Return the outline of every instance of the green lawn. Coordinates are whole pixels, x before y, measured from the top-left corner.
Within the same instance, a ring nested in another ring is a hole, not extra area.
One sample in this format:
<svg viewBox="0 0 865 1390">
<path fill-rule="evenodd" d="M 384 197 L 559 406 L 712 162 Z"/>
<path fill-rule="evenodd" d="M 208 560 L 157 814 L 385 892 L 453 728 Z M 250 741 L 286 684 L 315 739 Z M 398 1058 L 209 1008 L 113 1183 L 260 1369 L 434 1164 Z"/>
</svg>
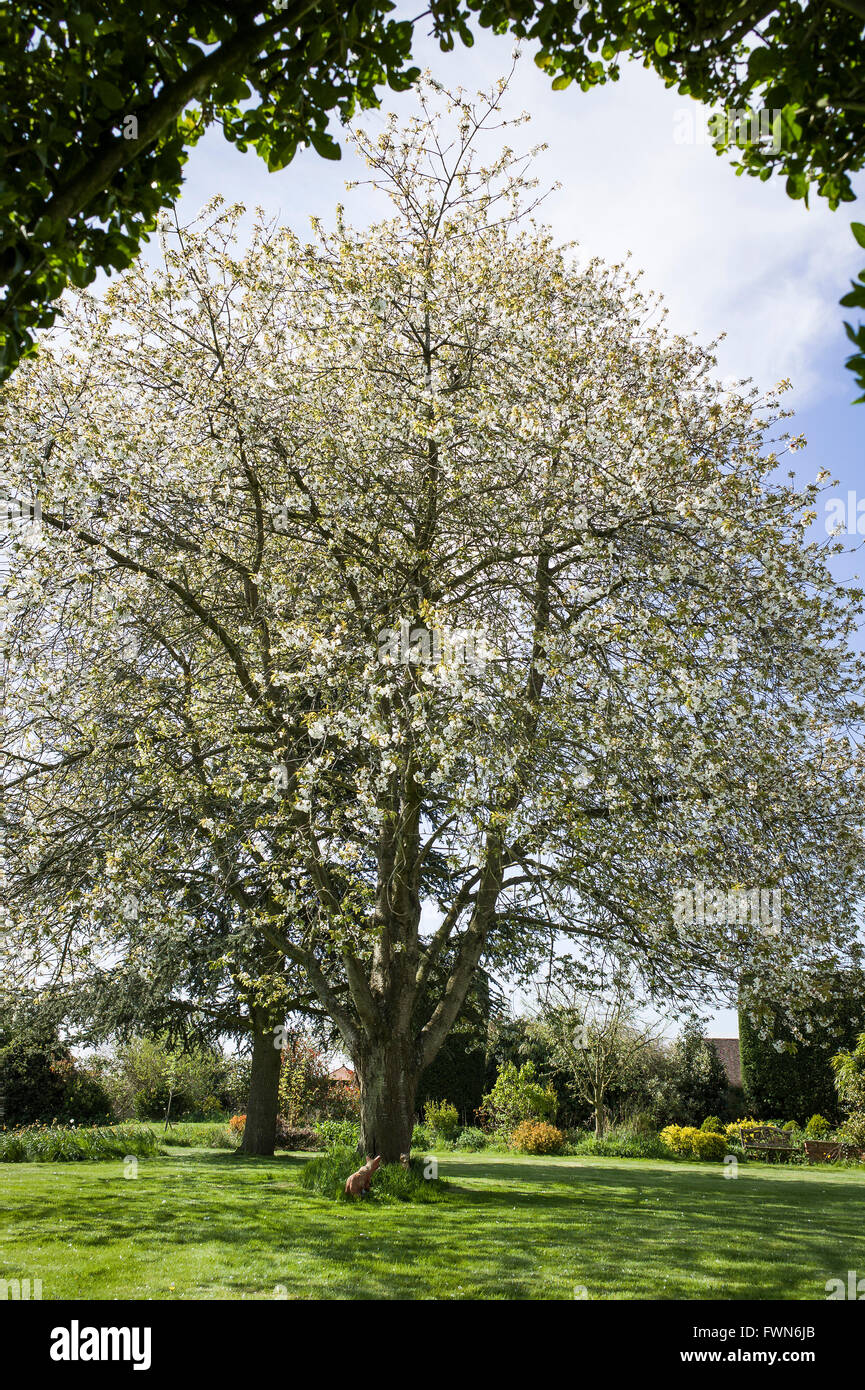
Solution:
<svg viewBox="0 0 865 1390">
<path fill-rule="evenodd" d="M 442 1155 L 439 1168 L 453 1189 L 447 1202 L 418 1206 L 335 1203 L 299 1190 L 295 1178 L 306 1155 L 250 1160 L 223 1151 L 186 1149 L 139 1163 L 137 1178 L 125 1179 L 121 1163 L 0 1164 L 0 1278 L 42 1278 L 43 1298 L 270 1298 L 282 1292 L 292 1298 L 456 1298 L 571 1299 L 580 1285 L 590 1298 L 825 1298 L 825 1280 L 865 1268 L 865 1172 L 748 1165 L 735 1180 L 724 1179 L 722 1166 L 592 1158 L 518 1158 L 505 1155 Z"/>
</svg>

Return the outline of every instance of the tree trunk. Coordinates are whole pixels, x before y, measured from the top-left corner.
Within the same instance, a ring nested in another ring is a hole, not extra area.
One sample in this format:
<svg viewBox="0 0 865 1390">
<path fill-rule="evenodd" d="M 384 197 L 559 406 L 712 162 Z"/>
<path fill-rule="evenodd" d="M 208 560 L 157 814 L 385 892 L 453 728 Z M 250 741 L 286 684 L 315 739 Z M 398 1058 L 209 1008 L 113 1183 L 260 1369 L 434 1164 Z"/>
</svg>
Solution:
<svg viewBox="0 0 865 1390">
<path fill-rule="evenodd" d="M 401 1155 L 409 1153 L 414 1122 L 414 1110 L 419 1070 L 414 1047 L 410 1040 L 390 1040 L 365 1048 L 362 1055 L 354 1058 L 360 1089 L 361 1126 L 360 1131 L 360 1147 L 363 1154 L 370 1157 L 380 1156 L 385 1164 L 399 1162 Z"/>
<path fill-rule="evenodd" d="M 282 1056 L 281 1051 L 275 1044 L 274 1030 L 257 1012 L 254 1016 L 253 1049 L 249 1092 L 242 1146 L 242 1152 L 251 1155 L 272 1156 L 274 1152 L 278 1106 L 278 1091 Z"/>
</svg>

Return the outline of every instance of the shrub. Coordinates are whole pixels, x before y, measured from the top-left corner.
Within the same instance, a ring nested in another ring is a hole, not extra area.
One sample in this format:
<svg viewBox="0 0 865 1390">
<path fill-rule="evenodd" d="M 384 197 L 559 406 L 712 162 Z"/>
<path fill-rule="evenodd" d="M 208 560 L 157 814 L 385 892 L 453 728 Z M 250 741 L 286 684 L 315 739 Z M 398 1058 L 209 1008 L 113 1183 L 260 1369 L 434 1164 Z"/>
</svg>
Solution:
<svg viewBox="0 0 865 1390">
<path fill-rule="evenodd" d="M 229 1121 L 229 1130 L 238 1136 L 242 1136 L 245 1128 L 246 1114 L 234 1114 Z"/>
<path fill-rule="evenodd" d="M 348 1121 L 359 1125 L 360 1111 L 360 1092 L 359 1085 L 329 1080 L 327 1091 L 319 1106 L 319 1118 L 334 1121 Z"/>
<path fill-rule="evenodd" d="M 45 1016 L 28 1016 L 26 1010 L 17 1016 L 0 1009 L 0 1094 L 4 1097 L 6 1122 L 21 1127 L 57 1120 L 90 1126 L 112 1122 L 115 1116 L 112 1100 L 99 1075 L 97 1067 L 74 1059 L 68 1048 L 59 1040 L 54 1024 Z"/>
<path fill-rule="evenodd" d="M 810 1139 L 821 1139 L 827 1137 L 831 1132 L 832 1126 L 828 1120 L 822 1115 L 815 1113 L 808 1120 L 804 1128 L 806 1136 Z"/>
<path fill-rule="evenodd" d="M 474 1019 L 462 1018 L 448 1036 L 432 1063 L 424 1069 L 419 1083 L 416 1103 L 420 1111 L 428 1101 L 448 1101 L 456 1106 L 461 1118 L 472 1116 L 482 1102 L 486 1075 L 486 1017 L 476 1012 Z"/>
<path fill-rule="evenodd" d="M 541 1120 L 525 1120 L 516 1127 L 510 1137 L 509 1146 L 518 1151 L 533 1154 L 552 1154 L 561 1152 L 564 1141 L 564 1134 L 553 1125 Z"/>
<path fill-rule="evenodd" d="M 852 1144 L 865 1151 L 865 1111 L 858 1111 L 848 1117 L 838 1131 L 838 1135 L 844 1142 Z"/>
<path fill-rule="evenodd" d="M 207 1113 L 208 1101 L 221 1095 L 230 1075 L 228 1063 L 217 1051 L 202 1046 L 181 1050 L 171 1045 L 165 1037 L 139 1037 L 118 1048 L 114 1062 L 102 1078 L 110 1091 L 116 1114 L 134 1114 L 140 1118 L 160 1119 L 164 1117 L 171 1096 L 170 1118 Z"/>
<path fill-rule="evenodd" d="M 475 1127 L 466 1127 L 460 1133 L 454 1143 L 455 1150 L 470 1151 L 481 1151 L 487 1146 L 487 1136 L 482 1129 Z"/>
<path fill-rule="evenodd" d="M 721 1161 L 727 1152 L 727 1142 L 724 1134 L 688 1126 L 669 1125 L 661 1131 L 660 1139 L 669 1151 L 679 1157 L 695 1159 L 702 1161 Z"/>
<path fill-rule="evenodd" d="M 784 1123 L 781 1127 L 784 1131 L 792 1133 L 798 1129 L 798 1125 L 793 1119 Z"/>
<path fill-rule="evenodd" d="M 160 1142 L 155 1132 L 148 1127 L 134 1125 L 103 1127 L 85 1127 L 35 1125 L 8 1131 L 0 1131 L 0 1161 L 15 1162 L 54 1162 L 122 1159 L 128 1156 L 145 1157 L 157 1156 L 160 1152 Z"/>
<path fill-rule="evenodd" d="M 361 1201 L 389 1202 L 404 1201 L 425 1203 L 439 1201 L 445 1193 L 445 1185 L 442 1179 L 424 1178 L 425 1165 L 423 1160 L 412 1160 L 409 1169 L 399 1163 L 380 1166 L 372 1180 L 370 1193 L 362 1198 L 350 1198 L 344 1191 L 346 1179 L 361 1166 L 363 1160 L 356 1150 L 346 1147 L 334 1147 L 306 1162 L 299 1175 L 298 1182 L 302 1188 L 333 1200 L 357 1203 Z"/>
<path fill-rule="evenodd" d="M 187 1097 L 182 1093 L 172 1092 L 169 1082 L 155 1082 L 138 1090 L 133 1097 L 133 1110 L 136 1118 L 140 1120 L 163 1120 L 169 1110 L 169 1100 L 172 1113 L 182 1115 L 188 1108 Z"/>
<path fill-rule="evenodd" d="M 355 1122 L 348 1120 L 336 1120 L 326 1119 L 318 1122 L 316 1129 L 323 1148 L 328 1149 L 338 1147 L 344 1147 L 356 1149 L 359 1143 L 359 1127 Z"/>
<path fill-rule="evenodd" d="M 62 1112 L 64 1118 L 73 1121 L 77 1124 L 93 1125 L 102 1123 L 110 1124 L 115 1117 L 111 1098 L 97 1073 L 79 1065 L 72 1065 L 69 1070 Z"/>
<path fill-rule="evenodd" d="M 295 1031 L 289 1035 L 282 1053 L 279 1086 L 279 1113 L 290 1128 L 302 1127 L 311 1115 L 321 1112 L 326 1103 L 331 1085 L 325 1057 L 311 1038 L 301 1031 Z"/>
<path fill-rule="evenodd" d="M 551 1123 L 555 1118 L 557 1103 L 556 1094 L 552 1084 L 542 1085 L 538 1078 L 534 1064 L 529 1061 L 518 1069 L 514 1063 L 506 1063 L 501 1069 L 491 1090 L 484 1096 L 480 1114 L 491 1128 L 511 1132 L 524 1120 L 543 1120 Z"/>
<path fill-rule="evenodd" d="M 726 1111 L 728 1087 L 726 1072 L 716 1047 L 695 1028 L 686 1028 L 667 1053 L 659 1056 L 655 1076 L 649 1078 L 648 1084 L 653 1102 L 653 1112 L 680 1126 L 691 1127 L 699 1123 L 700 1117 Z"/>
<path fill-rule="evenodd" d="M 286 1150 L 295 1151 L 311 1151 L 320 1149 L 322 1141 L 316 1129 L 310 1126 L 290 1126 L 279 1116 L 276 1125 L 275 1147 Z"/>
<path fill-rule="evenodd" d="M 842 1052 L 831 1058 L 839 1099 L 848 1115 L 839 1133 L 846 1142 L 865 1148 L 865 1032 L 858 1037 L 855 1049 L 849 1052 Z"/>
<path fill-rule="evenodd" d="M 4 1096 L 6 1122 L 18 1126 L 28 1126 L 36 1122 L 49 1121 L 63 1112 L 69 1068 L 72 1064 L 71 1053 L 58 1037 L 56 1019 L 29 1000 L 22 1002 L 9 999 L 4 992 L 0 1005 L 0 1092 Z"/>
<path fill-rule="evenodd" d="M 725 1132 L 728 1139 L 735 1142 L 741 1140 L 741 1132 L 747 1134 L 757 1129 L 764 1127 L 767 1122 L 763 1120 L 757 1120 L 751 1117 L 748 1117 L 732 1123 L 726 1126 Z"/>
<path fill-rule="evenodd" d="M 429 1149 L 433 1144 L 432 1138 L 424 1124 L 416 1124 L 413 1129 L 411 1144 L 411 1149 Z"/>
<path fill-rule="evenodd" d="M 425 1106 L 424 1113 L 424 1123 L 426 1128 L 437 1140 L 452 1141 L 455 1137 L 459 1129 L 459 1117 L 456 1107 L 448 1101 L 428 1101 Z"/>
<path fill-rule="evenodd" d="M 703 1132 L 717 1133 L 723 1135 L 725 1132 L 724 1124 L 718 1116 L 708 1116 L 702 1123 L 700 1127 Z"/>
</svg>

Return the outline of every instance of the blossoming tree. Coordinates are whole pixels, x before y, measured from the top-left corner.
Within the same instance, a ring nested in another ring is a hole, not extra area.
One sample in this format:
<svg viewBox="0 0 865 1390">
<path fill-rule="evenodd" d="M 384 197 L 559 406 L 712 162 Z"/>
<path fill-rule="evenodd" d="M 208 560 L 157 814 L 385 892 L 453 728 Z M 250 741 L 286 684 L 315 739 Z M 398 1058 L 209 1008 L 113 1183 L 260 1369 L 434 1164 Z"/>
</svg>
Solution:
<svg viewBox="0 0 865 1390">
<path fill-rule="evenodd" d="M 805 538 L 817 485 L 799 491 L 777 477 L 779 405 L 714 383 L 712 351 L 672 334 L 624 268 L 579 261 L 533 221 L 525 162 L 501 144 L 501 88 L 476 103 L 425 84 L 417 120 L 357 139 L 393 215 L 361 233 L 339 216 L 307 246 L 290 231 L 259 225 L 245 255 L 236 250 L 236 211 L 214 206 L 193 229 L 163 226 L 164 268 L 134 268 L 98 304 L 84 297 L 2 393 L 4 467 L 38 508 L 40 524 L 10 528 L 6 602 L 5 836 L 10 886 L 6 947 L 33 972 L 88 972 L 135 950 L 155 965 L 194 940 L 202 903 L 215 902 L 231 919 L 226 954 L 255 1021 L 260 1063 L 246 1122 L 263 1152 L 274 1083 L 263 1061 L 295 980 L 336 1029 L 361 1081 L 362 1147 L 391 1163 L 410 1147 L 416 1083 L 455 1024 L 477 968 L 517 977 L 571 949 L 590 973 L 595 955 L 613 956 L 657 996 L 687 1000 L 748 989 L 765 1002 L 793 999 L 807 963 L 856 954 L 853 906 L 861 889 L 861 795 L 855 751 L 857 667 L 846 646 L 860 603 L 832 581 L 823 550 Z M 675 911 L 683 892 L 702 882 L 775 894 L 772 921 Z M 182 878 L 194 883 L 200 909 L 177 889 Z M 119 907 L 134 894 L 134 933 Z M 500 152 L 480 160 L 487 137 Z"/>
</svg>

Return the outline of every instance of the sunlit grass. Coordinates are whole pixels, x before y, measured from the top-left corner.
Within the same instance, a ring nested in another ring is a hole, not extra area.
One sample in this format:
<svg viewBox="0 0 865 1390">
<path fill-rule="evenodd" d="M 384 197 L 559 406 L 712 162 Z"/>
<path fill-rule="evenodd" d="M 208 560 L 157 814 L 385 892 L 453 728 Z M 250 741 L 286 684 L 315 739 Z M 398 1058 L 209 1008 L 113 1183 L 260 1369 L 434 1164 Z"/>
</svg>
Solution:
<svg viewBox="0 0 865 1390">
<path fill-rule="evenodd" d="M 253 1160 L 222 1151 L 176 1150 L 168 1156 L 134 1163 L 6 1164 L 0 1172 L 0 1278 L 42 1278 L 44 1298 L 398 1298 L 571 1299 L 584 1286 L 589 1298 L 825 1299 L 826 1280 L 865 1268 L 865 1170 L 824 1171 L 751 1164 L 730 1181 L 721 1166 L 603 1158 L 531 1158 L 486 1154 L 440 1155 L 440 1173 L 448 1179 L 446 1198 L 434 1205 L 336 1201 L 303 1190 L 296 1179 L 308 1154 Z"/>
</svg>

